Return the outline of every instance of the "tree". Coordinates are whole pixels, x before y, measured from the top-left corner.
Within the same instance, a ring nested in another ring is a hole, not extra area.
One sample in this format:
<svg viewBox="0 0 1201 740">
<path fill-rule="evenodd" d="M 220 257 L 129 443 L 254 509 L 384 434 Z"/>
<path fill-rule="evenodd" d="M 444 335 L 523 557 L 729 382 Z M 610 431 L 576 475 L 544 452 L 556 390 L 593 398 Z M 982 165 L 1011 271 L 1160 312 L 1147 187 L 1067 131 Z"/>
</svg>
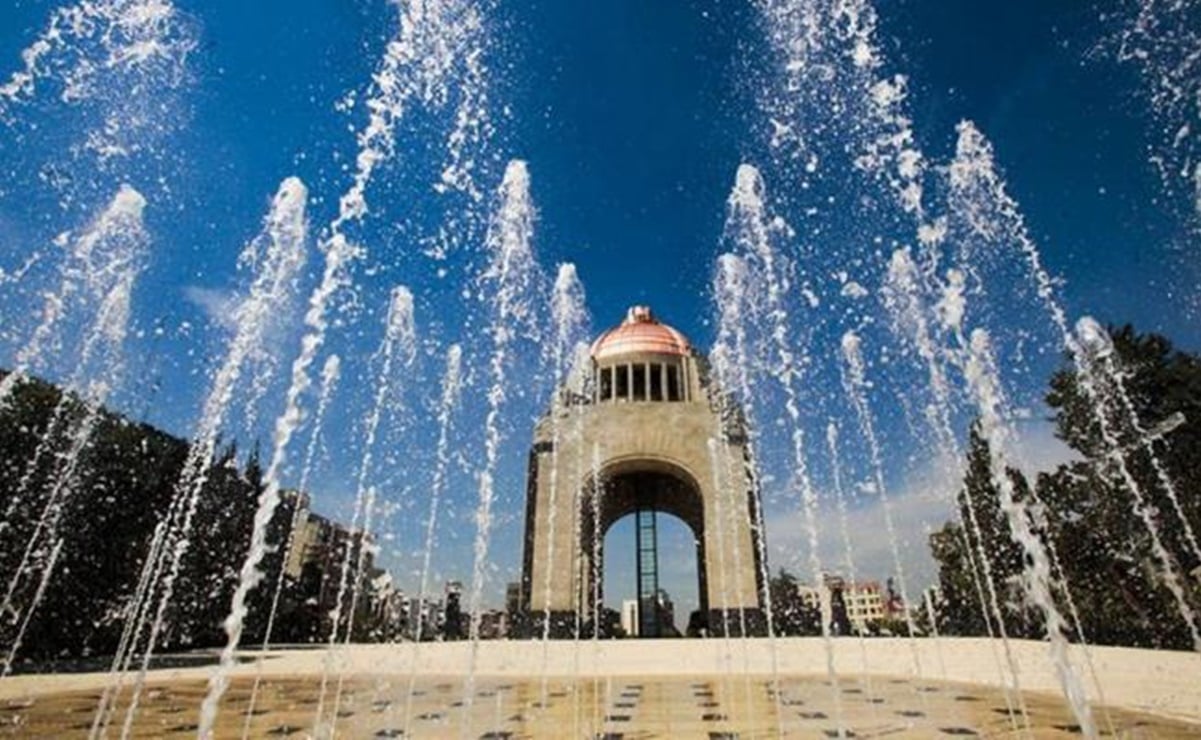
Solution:
<svg viewBox="0 0 1201 740">
<path fill-rule="evenodd" d="M 772 615 L 775 634 L 782 636 L 796 636 L 821 634 L 821 614 L 818 609 L 806 603 L 800 591 L 796 576 L 781 568 L 774 577 L 770 578 L 769 583 L 772 605 Z"/>
<path fill-rule="evenodd" d="M 940 634 L 966 636 L 986 635 L 990 625 L 987 609 L 983 607 L 982 592 L 979 587 L 979 569 L 975 566 L 964 528 L 959 522 L 946 522 L 941 529 L 930 534 L 929 541 L 933 558 L 939 565 L 939 588 L 942 598 L 937 611 L 938 621 L 937 628 Z"/>
<path fill-rule="evenodd" d="M 1089 377 L 1069 366 L 1054 374 L 1046 401 L 1053 410 L 1057 435 L 1084 458 L 1039 478 L 1039 492 L 1048 509 L 1047 525 L 1058 548 L 1065 575 L 1089 639 L 1106 643 L 1187 648 L 1193 644 L 1174 596 L 1167 587 L 1168 571 L 1175 572 L 1191 609 L 1201 608 L 1196 571 L 1201 564 L 1188 534 L 1201 535 L 1201 472 L 1196 463 L 1201 453 L 1201 358 L 1176 350 L 1164 336 L 1138 333 L 1128 325 L 1107 330 L 1112 347 L 1093 355 Z M 1166 566 L 1154 542 L 1157 537 L 1168 557 Z M 1144 522 L 1144 511 L 1153 527 Z"/>
<path fill-rule="evenodd" d="M 257 447 L 250 455 L 243 470 L 239 468 L 237 445 L 229 444 L 210 463 L 198 500 L 197 511 L 190 535 L 190 544 L 183 558 L 181 575 L 175 590 L 171 639 L 166 642 L 166 647 L 179 648 L 224 644 L 225 634 L 222 625 L 240 577 L 240 569 L 249 549 L 249 542 L 258 497 L 262 489 L 261 471 Z M 273 587 L 275 579 L 267 578 L 257 591 Z M 256 635 L 253 628 L 246 637 L 252 640 Z M 251 626 L 259 626 L 257 617 Z"/>
<path fill-rule="evenodd" d="M 1022 586 L 1024 556 L 1022 548 L 1013 538 L 1008 516 L 1002 509 L 998 488 L 993 479 L 990 446 L 975 425 L 970 430 L 963 484 L 956 497 L 960 516 L 958 522 L 948 524 L 930 536 L 932 553 L 939 564 L 939 586 L 944 598 L 938 628 L 941 633 L 959 635 L 999 634 L 1003 628 L 1007 636 L 1040 636 L 1039 627 L 1025 602 Z M 1010 468 L 1006 472 L 1013 486 L 1015 499 L 1027 503 L 1031 501 L 1029 486 L 1020 471 Z M 1003 624 L 999 624 L 993 608 L 994 594 Z"/>
<path fill-rule="evenodd" d="M 0 530 L 0 564 L 7 584 L 15 585 L 8 618 L 0 626 L 6 643 L 11 644 L 21 619 L 34 609 L 21 643 L 21 657 L 31 659 L 75 657 L 114 651 L 154 526 L 166 511 L 174 481 L 186 453 L 186 444 L 146 426 L 135 424 L 33 378 L 20 380 L 0 417 L 0 507 L 8 514 Z M 46 585 L 39 602 L 34 598 L 44 577 Z M 60 543 L 52 563 L 49 555 L 55 542 Z"/>
<path fill-rule="evenodd" d="M 1033 489 L 1018 471 L 1008 470 L 1018 500 L 1026 503 L 1029 525 L 1052 562 L 1056 605 L 1074 626 L 1072 637 L 1098 643 L 1153 647 L 1192 648 L 1192 638 L 1168 581 L 1174 573 L 1187 609 L 1201 610 L 1201 562 L 1194 544 L 1201 529 L 1201 399 L 1201 358 L 1175 350 L 1167 339 L 1124 326 L 1088 346 L 1087 375 L 1071 364 L 1054 373 L 1046 398 L 1058 436 L 1081 457 L 1039 476 Z M 940 567 L 940 631 L 950 634 L 979 634 L 995 621 L 990 609 L 982 609 L 989 583 L 997 591 L 1007 634 L 1037 637 L 1043 628 L 1022 600 L 1023 549 L 1012 539 L 988 472 L 987 443 L 972 431 L 960 504 L 961 517 L 930 536 L 931 549 Z M 990 581 L 982 571 L 985 559 L 992 570 Z"/>
<path fill-rule="evenodd" d="M 466 636 L 462 624 L 464 616 L 460 602 L 460 595 L 458 591 L 449 591 L 446 596 L 443 629 L 443 635 L 445 640 L 460 640 Z"/>
<path fill-rule="evenodd" d="M 138 424 L 35 379 L 22 379 L 0 414 L 0 510 L 6 513 L 0 528 L 0 567 L 5 585 L 14 584 L 7 618 L 0 618 L 0 639 L 11 645 L 25 616 L 35 609 L 21 640 L 20 658 L 32 661 L 110 654 L 116 650 L 156 527 L 180 495 L 179 483 L 189 444 L 144 424 Z M 223 645 L 222 626 L 249 542 L 250 528 L 262 482 L 256 453 L 240 467 L 236 447 L 229 445 L 209 464 L 208 479 L 202 491 L 190 539 L 158 649 Z M 39 601 L 35 597 L 44 575 L 46 585 Z"/>
</svg>

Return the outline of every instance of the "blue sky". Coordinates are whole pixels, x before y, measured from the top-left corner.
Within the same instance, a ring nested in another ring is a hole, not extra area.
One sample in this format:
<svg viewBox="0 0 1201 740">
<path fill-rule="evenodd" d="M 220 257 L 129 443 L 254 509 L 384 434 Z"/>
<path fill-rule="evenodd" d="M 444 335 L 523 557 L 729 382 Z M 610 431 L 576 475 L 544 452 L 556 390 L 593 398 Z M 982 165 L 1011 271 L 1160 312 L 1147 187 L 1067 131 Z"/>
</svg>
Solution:
<svg viewBox="0 0 1201 740">
<path fill-rule="evenodd" d="M 507 159 L 527 159 L 538 216 L 534 247 L 548 275 L 565 260 L 577 264 L 596 330 L 618 321 L 632 303 L 646 303 L 705 348 L 715 337 L 709 287 L 736 167 L 745 161 L 759 166 L 780 213 L 799 235 L 787 245 L 815 292 L 835 297 L 794 320 L 811 331 L 811 426 L 844 415 L 829 345 L 847 329 L 880 324 L 874 300 L 838 302 L 842 283 L 853 278 L 874 294 L 882 261 L 876 251 L 913 242 L 912 227 L 885 206 L 862 204 L 881 195 L 852 165 L 853 125 L 829 127 L 813 189 L 803 193 L 795 167 L 769 146 L 763 96 L 778 95 L 781 75 L 764 44 L 761 20 L 749 4 L 706 2 L 565 3 L 544 0 L 487 7 L 488 112 L 493 134 L 471 152 L 480 189 L 494 193 Z M 265 0 L 254 5 L 178 0 L 174 37 L 189 51 L 147 77 L 100 73 L 98 91 L 81 102 L 63 102 L 64 78 L 78 60 L 100 53 L 94 38 L 55 54 L 60 62 L 18 103 L 0 110 L 0 269 L 9 275 L 37 256 L 25 277 L 0 282 L 0 364 L 8 364 L 29 336 L 40 292 L 54 284 L 60 256 L 52 237 L 87 222 L 125 181 L 145 194 L 150 257 L 135 294 L 126 376 L 115 391 L 113 405 L 178 434 L 189 435 L 230 332 L 220 321 L 247 283 L 236 256 L 255 234 L 279 181 L 295 174 L 309 189 L 310 240 L 315 243 L 349 184 L 371 76 L 396 23 L 397 7 L 381 0 Z M 1201 346 L 1197 317 L 1197 247 L 1188 203 L 1165 188 L 1147 158 L 1162 142 L 1162 125 L 1149 112 L 1138 68 L 1115 61 L 1112 40 L 1127 20 L 1125 4 L 1025 1 L 995 4 L 879 2 L 875 36 L 885 75 L 908 75 L 907 108 L 916 142 L 936 169 L 953 155 L 956 123 L 969 118 L 991 139 L 1010 194 L 1018 201 L 1072 316 L 1086 314 L 1164 333 L 1186 348 Z M 485 260 L 478 229 L 442 259 L 426 257 L 432 233 L 467 210 L 481 220 L 492 204 L 436 194 L 432 187 L 446 158 L 447 110 L 414 110 L 398 126 L 395 155 L 377 172 L 367 193 L 371 211 L 353 233 L 368 254 L 354 269 L 355 290 L 341 296 L 329 348 L 343 355 L 345 373 L 312 487 L 320 509 L 348 519 L 383 314 L 391 285 L 409 284 L 416 294 L 422 356 L 401 380 L 374 478 L 389 506 L 379 523 L 387 561 L 410 584 L 429 477 L 430 420 L 447 343 L 465 342 L 470 366 L 484 367 L 486 307 L 462 295 Z M 898 380 L 881 383 L 877 408 L 888 451 L 888 477 L 907 528 L 906 552 L 920 572 L 922 526 L 945 510 L 919 500 L 939 471 L 887 396 Z M 487 379 L 475 372 L 465 394 L 437 576 L 466 578 L 480 439 L 472 421 L 483 407 Z M 515 575 L 519 544 L 524 446 L 543 397 L 534 386 L 507 406 L 491 595 Z M 991 310 L 998 337 L 1020 337 L 1043 352 L 1011 374 L 1015 404 L 1032 409 L 1059 350 L 1034 310 L 1025 305 Z M 58 3 L 16 0 L 0 11 L 0 79 L 8 79 Z M 795 504 L 782 489 L 773 493 L 773 566 L 802 563 Z M 111 115 L 137 121 L 134 153 L 102 161 L 80 144 Z M 303 297 L 314 282 L 320 259 L 313 248 L 299 296 L 269 338 L 268 352 L 284 369 L 295 351 Z M 231 424 L 230 436 L 265 440 L 286 388 L 279 370 L 250 429 Z M 663 546 L 683 568 L 669 577 L 683 605 L 694 599 L 684 530 L 676 528 Z M 867 555 L 876 522 L 861 523 L 870 574 L 883 577 L 888 564 Z M 996 293 L 1022 292 L 1012 269 L 998 269 Z M 69 375 L 68 361 L 51 356 L 40 372 L 62 380 Z M 1046 449 L 1047 429 L 1028 423 L 1031 450 Z M 852 439 L 849 478 L 868 478 Z M 819 487 L 828 488 L 828 459 L 815 464 Z"/>
</svg>

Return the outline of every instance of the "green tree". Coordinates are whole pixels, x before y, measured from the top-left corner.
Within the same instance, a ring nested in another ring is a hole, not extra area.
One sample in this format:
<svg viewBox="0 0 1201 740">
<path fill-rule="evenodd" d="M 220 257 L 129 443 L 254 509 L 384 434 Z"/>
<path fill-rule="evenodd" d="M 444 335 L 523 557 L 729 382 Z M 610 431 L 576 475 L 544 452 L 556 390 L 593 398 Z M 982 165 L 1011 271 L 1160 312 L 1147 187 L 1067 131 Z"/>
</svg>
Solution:
<svg viewBox="0 0 1201 740">
<path fill-rule="evenodd" d="M 969 435 L 963 484 L 956 497 L 960 521 L 947 524 L 929 537 L 932 553 L 939 566 L 939 585 L 943 600 L 940 610 L 939 632 L 957 635 L 1001 634 L 1002 629 L 1009 636 L 1040 636 L 1040 628 L 1025 602 L 1022 584 L 1024 558 L 1022 548 L 1013 538 L 1008 516 L 1001 506 L 1000 495 L 992 474 L 989 445 L 974 425 Z M 1013 485 L 1015 500 L 1028 503 L 1032 499 L 1027 481 L 1020 471 L 1011 468 L 1005 471 Z M 998 624 L 993 605 L 993 594 L 1002 624 Z"/>
<path fill-rule="evenodd" d="M 777 574 L 769 579 L 769 588 L 771 593 L 773 622 L 775 633 L 782 636 L 797 636 L 821 634 L 821 615 L 818 609 L 807 604 L 801 595 L 797 578 L 785 569 L 779 569 Z"/>
<path fill-rule="evenodd" d="M 974 564 L 973 556 L 969 554 L 969 546 L 963 526 L 958 522 L 946 522 L 941 529 L 931 533 L 929 539 L 932 555 L 939 566 L 939 590 L 941 597 L 936 610 L 938 622 L 937 627 L 940 634 L 964 636 L 984 635 L 988 633 L 990 616 L 983 605 L 979 570 Z"/>
<path fill-rule="evenodd" d="M 0 624 L 5 639 L 10 645 L 23 618 L 29 616 L 19 655 L 34 660 L 105 653 L 114 651 L 154 525 L 163 517 L 187 447 L 180 441 L 87 404 L 37 379 L 22 379 L 0 416 L 0 505 L 7 514 L 0 529 L 0 561 L 6 585 L 14 585 L 9 614 Z M 47 581 L 41 600 L 34 604 L 39 582 Z M 55 540 L 61 542 L 56 560 L 49 562 Z M 90 433 L 80 435 L 86 419 Z M 77 440 L 86 440 L 88 444 L 73 447 Z"/>
<path fill-rule="evenodd" d="M 1166 338 L 1125 327 L 1107 330 L 1112 344 L 1094 343 L 1086 377 L 1072 364 L 1053 374 L 1047 398 L 1057 434 L 1080 458 L 1039 476 L 1033 491 L 1018 471 L 1009 471 L 1018 500 L 1026 502 L 1033 530 L 1052 558 L 1059 610 L 1074 621 L 1078 616 L 1081 632 L 1071 636 L 1096 643 L 1190 649 L 1193 641 L 1167 579 L 1174 572 L 1188 608 L 1201 610 L 1201 562 L 1194 544 L 1201 528 L 1201 404 L 1201 358 L 1176 350 Z M 981 600 L 975 584 L 983 579 L 977 552 L 982 548 L 993 571 L 991 580 L 1000 598 L 1008 634 L 1039 637 L 1040 626 L 1023 602 L 1018 588 L 1024 555 L 1010 534 L 987 471 L 987 445 L 973 431 L 960 501 L 961 518 L 931 535 L 931 548 L 940 568 L 940 630 L 950 634 L 979 634 L 993 616 L 978 606 Z M 978 528 L 968 518 L 974 512 Z"/>
<path fill-rule="evenodd" d="M 180 496 L 179 481 L 189 444 L 144 424 L 135 423 L 32 378 L 21 381 L 0 414 L 0 540 L 0 584 L 12 592 L 7 613 L 0 616 L 0 640 L 10 646 L 32 608 L 18 654 L 22 660 L 35 661 L 111 654 L 117 646 L 156 527 Z M 222 626 L 248 545 L 252 522 L 263 485 L 257 450 L 240 466 L 236 446 L 228 445 L 211 461 L 164 631 L 157 649 L 223 645 Z M 273 588 L 278 570 L 269 573 L 254 602 L 248 639 L 260 638 L 268 589 Z M 279 568 L 283 556 L 268 557 L 267 568 Z M 34 600 L 43 577 L 46 583 L 39 601 Z"/>
<path fill-rule="evenodd" d="M 1088 385 L 1074 367 L 1066 367 L 1054 375 L 1046 402 L 1053 409 L 1057 435 L 1083 458 L 1040 477 L 1039 492 L 1047 507 L 1047 522 L 1088 639 L 1106 643 L 1191 648 L 1191 638 L 1165 580 L 1169 568 L 1176 572 L 1191 608 L 1199 609 L 1197 574 L 1200 563 L 1188 533 L 1201 534 L 1201 470 L 1196 463 L 1201 453 L 1201 358 L 1176 350 L 1164 336 L 1137 333 L 1130 325 L 1108 329 L 1113 351 L 1097 355 Z M 1145 509 L 1156 532 L 1170 563 L 1166 568 L 1142 515 Z"/>
<path fill-rule="evenodd" d="M 239 580 L 241 566 L 247 554 L 257 498 L 262 489 L 257 447 L 249 458 L 244 471 L 239 468 L 237 446 L 230 443 L 210 464 L 199 499 L 188 548 L 181 563 L 180 579 L 176 586 L 172 609 L 172 630 L 166 646 L 176 648 L 224 644 L 225 638 L 222 622 L 229 609 L 233 592 Z"/>
</svg>

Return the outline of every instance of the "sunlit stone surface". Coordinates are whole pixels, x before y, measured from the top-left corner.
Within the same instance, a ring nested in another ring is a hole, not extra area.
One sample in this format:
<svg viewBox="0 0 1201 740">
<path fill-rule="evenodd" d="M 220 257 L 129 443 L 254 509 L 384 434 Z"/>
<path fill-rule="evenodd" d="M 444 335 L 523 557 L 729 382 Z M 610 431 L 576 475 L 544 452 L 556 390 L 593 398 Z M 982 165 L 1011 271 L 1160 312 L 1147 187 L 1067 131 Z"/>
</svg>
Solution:
<svg viewBox="0 0 1201 740">
<path fill-rule="evenodd" d="M 465 694 L 468 643 L 384 646 L 356 646 L 338 652 L 334 670 L 347 676 L 339 704 L 326 697 L 321 725 L 316 725 L 323 660 L 322 650 L 294 650 L 269 653 L 248 736 L 439 737 L 741 737 L 836 737 L 840 726 L 859 737 L 1023 736 L 1068 737 L 1079 734 L 1040 642 L 1014 641 L 1024 668 L 1022 697 L 997 687 L 987 639 L 921 641 L 916 649 L 905 639 L 835 640 L 838 680 L 830 683 L 822 669 L 825 654 L 819 639 L 778 639 L 779 674 L 772 675 L 769 640 L 653 640 L 550 643 L 550 676 L 537 677 L 542 652 L 521 641 L 490 643 L 481 650 L 469 709 Z M 1195 738 L 1201 719 L 1201 700 L 1194 687 L 1196 655 L 1163 651 L 1092 648 L 1108 705 L 1094 707 L 1101 734 L 1126 737 Z M 19 676 L 0 685 L 0 726 L 13 735 L 50 737 L 87 736 L 106 674 Z M 137 737 L 195 735 L 208 666 L 152 671 L 132 733 Z M 253 661 L 243 661 L 222 701 L 215 729 L 216 737 L 241 737 L 255 669 Z M 113 713 L 119 722 L 129 698 L 126 689 Z M 922 676 L 915 676 L 911 668 L 915 654 L 922 664 Z"/>
<path fill-rule="evenodd" d="M 770 677 L 717 675 L 669 678 L 633 675 L 581 681 L 550 679 L 544 703 L 541 680 L 482 679 L 476 683 L 476 704 L 465 713 L 458 680 L 422 679 L 406 703 L 407 680 L 383 677 L 358 677 L 346 688 L 336 727 L 345 737 L 406 737 L 439 738 L 465 733 L 467 737 L 507 738 L 511 737 L 700 738 L 760 737 L 779 728 L 786 737 L 837 737 L 838 714 L 828 682 L 815 677 L 780 677 L 778 706 Z M 1026 724 L 1018 712 L 1009 708 L 1001 691 L 962 684 L 894 678 L 845 676 L 838 683 L 841 717 L 848 737 L 972 737 L 1009 736 Z M 87 736 L 97 696 L 93 691 L 51 693 L 32 700 L 8 700 L 0 712 L 6 730 L 20 734 L 61 737 Z M 265 680 L 249 728 L 251 737 L 310 736 L 318 691 L 316 680 L 281 678 Z M 205 694 L 203 680 L 150 685 L 132 735 L 136 737 L 188 736 L 196 734 L 195 709 Z M 1078 736 L 1070 711 L 1054 696 L 1032 693 L 1026 697 L 1029 728 L 1040 738 Z M 1115 710 L 1109 712 L 1116 733 L 1125 737 L 1195 738 L 1196 726 L 1151 715 Z M 250 690 L 248 680 L 235 681 L 224 698 L 216 730 L 218 737 L 236 737 L 242 732 Z"/>
</svg>

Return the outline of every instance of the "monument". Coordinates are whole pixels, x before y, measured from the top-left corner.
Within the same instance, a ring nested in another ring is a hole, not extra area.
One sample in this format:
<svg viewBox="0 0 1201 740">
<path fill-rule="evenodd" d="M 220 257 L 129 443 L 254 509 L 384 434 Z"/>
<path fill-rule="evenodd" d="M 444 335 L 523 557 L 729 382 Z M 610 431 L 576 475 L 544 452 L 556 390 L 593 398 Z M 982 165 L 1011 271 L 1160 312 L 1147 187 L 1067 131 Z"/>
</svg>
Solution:
<svg viewBox="0 0 1201 740">
<path fill-rule="evenodd" d="M 554 637 L 589 636 L 602 628 L 604 536 L 612 525 L 627 516 L 636 516 L 636 568 L 640 636 L 661 636 L 666 631 L 655 605 L 659 590 L 656 515 L 679 517 L 695 537 L 700 619 L 689 620 L 707 635 L 766 635 L 764 604 L 764 544 L 759 505 L 743 418 L 710 377 L 705 359 L 678 330 L 658 321 L 647 306 L 634 306 L 621 324 L 601 334 L 591 345 L 587 381 L 572 390 L 563 389 L 536 428 L 529 459 L 521 601 L 526 633 Z"/>
</svg>

